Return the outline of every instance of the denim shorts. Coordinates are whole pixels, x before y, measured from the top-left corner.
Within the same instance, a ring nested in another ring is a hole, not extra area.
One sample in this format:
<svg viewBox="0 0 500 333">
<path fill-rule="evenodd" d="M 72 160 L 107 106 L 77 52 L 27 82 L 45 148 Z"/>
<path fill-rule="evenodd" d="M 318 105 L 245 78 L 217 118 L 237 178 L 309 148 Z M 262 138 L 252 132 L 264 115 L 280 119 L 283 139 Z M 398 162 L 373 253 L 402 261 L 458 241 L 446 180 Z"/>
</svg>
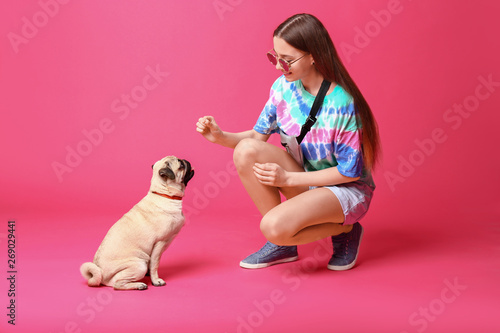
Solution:
<svg viewBox="0 0 500 333">
<path fill-rule="evenodd" d="M 360 181 L 332 186 L 322 186 L 332 191 L 338 199 L 341 205 L 345 217 L 343 225 L 351 225 L 357 222 L 363 218 L 367 212 L 370 205 L 375 187 Z"/>
</svg>

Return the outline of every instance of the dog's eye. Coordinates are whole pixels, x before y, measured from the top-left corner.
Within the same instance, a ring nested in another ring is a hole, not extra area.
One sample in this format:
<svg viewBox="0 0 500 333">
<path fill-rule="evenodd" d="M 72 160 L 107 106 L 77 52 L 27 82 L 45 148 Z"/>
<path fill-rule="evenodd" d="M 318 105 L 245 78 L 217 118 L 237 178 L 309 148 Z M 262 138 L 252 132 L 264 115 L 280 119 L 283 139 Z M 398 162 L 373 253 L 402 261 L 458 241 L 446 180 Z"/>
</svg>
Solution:
<svg viewBox="0 0 500 333">
<path fill-rule="evenodd" d="M 150 167 L 152 167 L 153 170 L 154 168 L 154 164 Z"/>
</svg>

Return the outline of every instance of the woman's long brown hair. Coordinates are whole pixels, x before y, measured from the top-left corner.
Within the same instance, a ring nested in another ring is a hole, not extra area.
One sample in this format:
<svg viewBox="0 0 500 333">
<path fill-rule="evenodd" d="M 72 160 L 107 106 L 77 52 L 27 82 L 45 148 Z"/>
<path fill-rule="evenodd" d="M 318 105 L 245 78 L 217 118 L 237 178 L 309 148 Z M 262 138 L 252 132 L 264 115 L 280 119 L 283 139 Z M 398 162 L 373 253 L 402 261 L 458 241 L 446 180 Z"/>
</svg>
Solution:
<svg viewBox="0 0 500 333">
<path fill-rule="evenodd" d="M 295 48 L 311 54 L 314 60 L 315 66 L 321 75 L 328 81 L 337 83 L 348 93 L 352 96 L 358 121 L 361 122 L 362 130 L 362 148 L 364 165 L 369 170 L 373 169 L 377 162 L 380 149 L 378 127 L 370 107 L 357 86 L 351 77 L 340 59 L 328 32 L 322 23 L 315 16 L 308 14 L 297 14 L 289 18 L 275 29 L 273 36 L 281 38 Z"/>
</svg>

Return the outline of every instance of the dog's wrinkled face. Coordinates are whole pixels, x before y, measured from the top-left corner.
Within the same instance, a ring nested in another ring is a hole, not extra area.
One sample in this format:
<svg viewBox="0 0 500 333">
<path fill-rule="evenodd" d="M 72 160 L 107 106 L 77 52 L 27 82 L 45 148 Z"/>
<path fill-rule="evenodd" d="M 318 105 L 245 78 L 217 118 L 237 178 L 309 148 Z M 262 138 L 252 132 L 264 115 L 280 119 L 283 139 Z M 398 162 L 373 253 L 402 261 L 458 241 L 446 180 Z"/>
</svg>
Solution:
<svg viewBox="0 0 500 333">
<path fill-rule="evenodd" d="M 158 161 L 153 165 L 152 190 L 162 193 L 170 195 L 183 196 L 185 187 L 192 178 L 194 174 L 194 170 L 192 168 L 190 163 L 186 160 L 180 159 L 174 156 L 168 156 Z"/>
</svg>

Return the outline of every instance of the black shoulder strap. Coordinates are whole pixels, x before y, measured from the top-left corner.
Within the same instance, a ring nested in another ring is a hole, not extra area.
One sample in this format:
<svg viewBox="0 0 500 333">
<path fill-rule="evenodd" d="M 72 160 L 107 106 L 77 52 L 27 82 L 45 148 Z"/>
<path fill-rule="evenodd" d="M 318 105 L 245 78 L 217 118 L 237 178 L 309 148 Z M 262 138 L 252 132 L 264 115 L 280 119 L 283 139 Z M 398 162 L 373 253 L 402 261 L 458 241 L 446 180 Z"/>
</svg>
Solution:
<svg viewBox="0 0 500 333">
<path fill-rule="evenodd" d="M 316 115 L 321 105 L 322 105 L 327 92 L 331 84 L 328 80 L 323 80 L 322 84 L 316 97 L 314 101 L 309 115 L 306 121 L 302 127 L 300 134 L 297 138 L 297 142 L 300 144 L 307 133 L 311 128 L 316 121 Z"/>
</svg>

